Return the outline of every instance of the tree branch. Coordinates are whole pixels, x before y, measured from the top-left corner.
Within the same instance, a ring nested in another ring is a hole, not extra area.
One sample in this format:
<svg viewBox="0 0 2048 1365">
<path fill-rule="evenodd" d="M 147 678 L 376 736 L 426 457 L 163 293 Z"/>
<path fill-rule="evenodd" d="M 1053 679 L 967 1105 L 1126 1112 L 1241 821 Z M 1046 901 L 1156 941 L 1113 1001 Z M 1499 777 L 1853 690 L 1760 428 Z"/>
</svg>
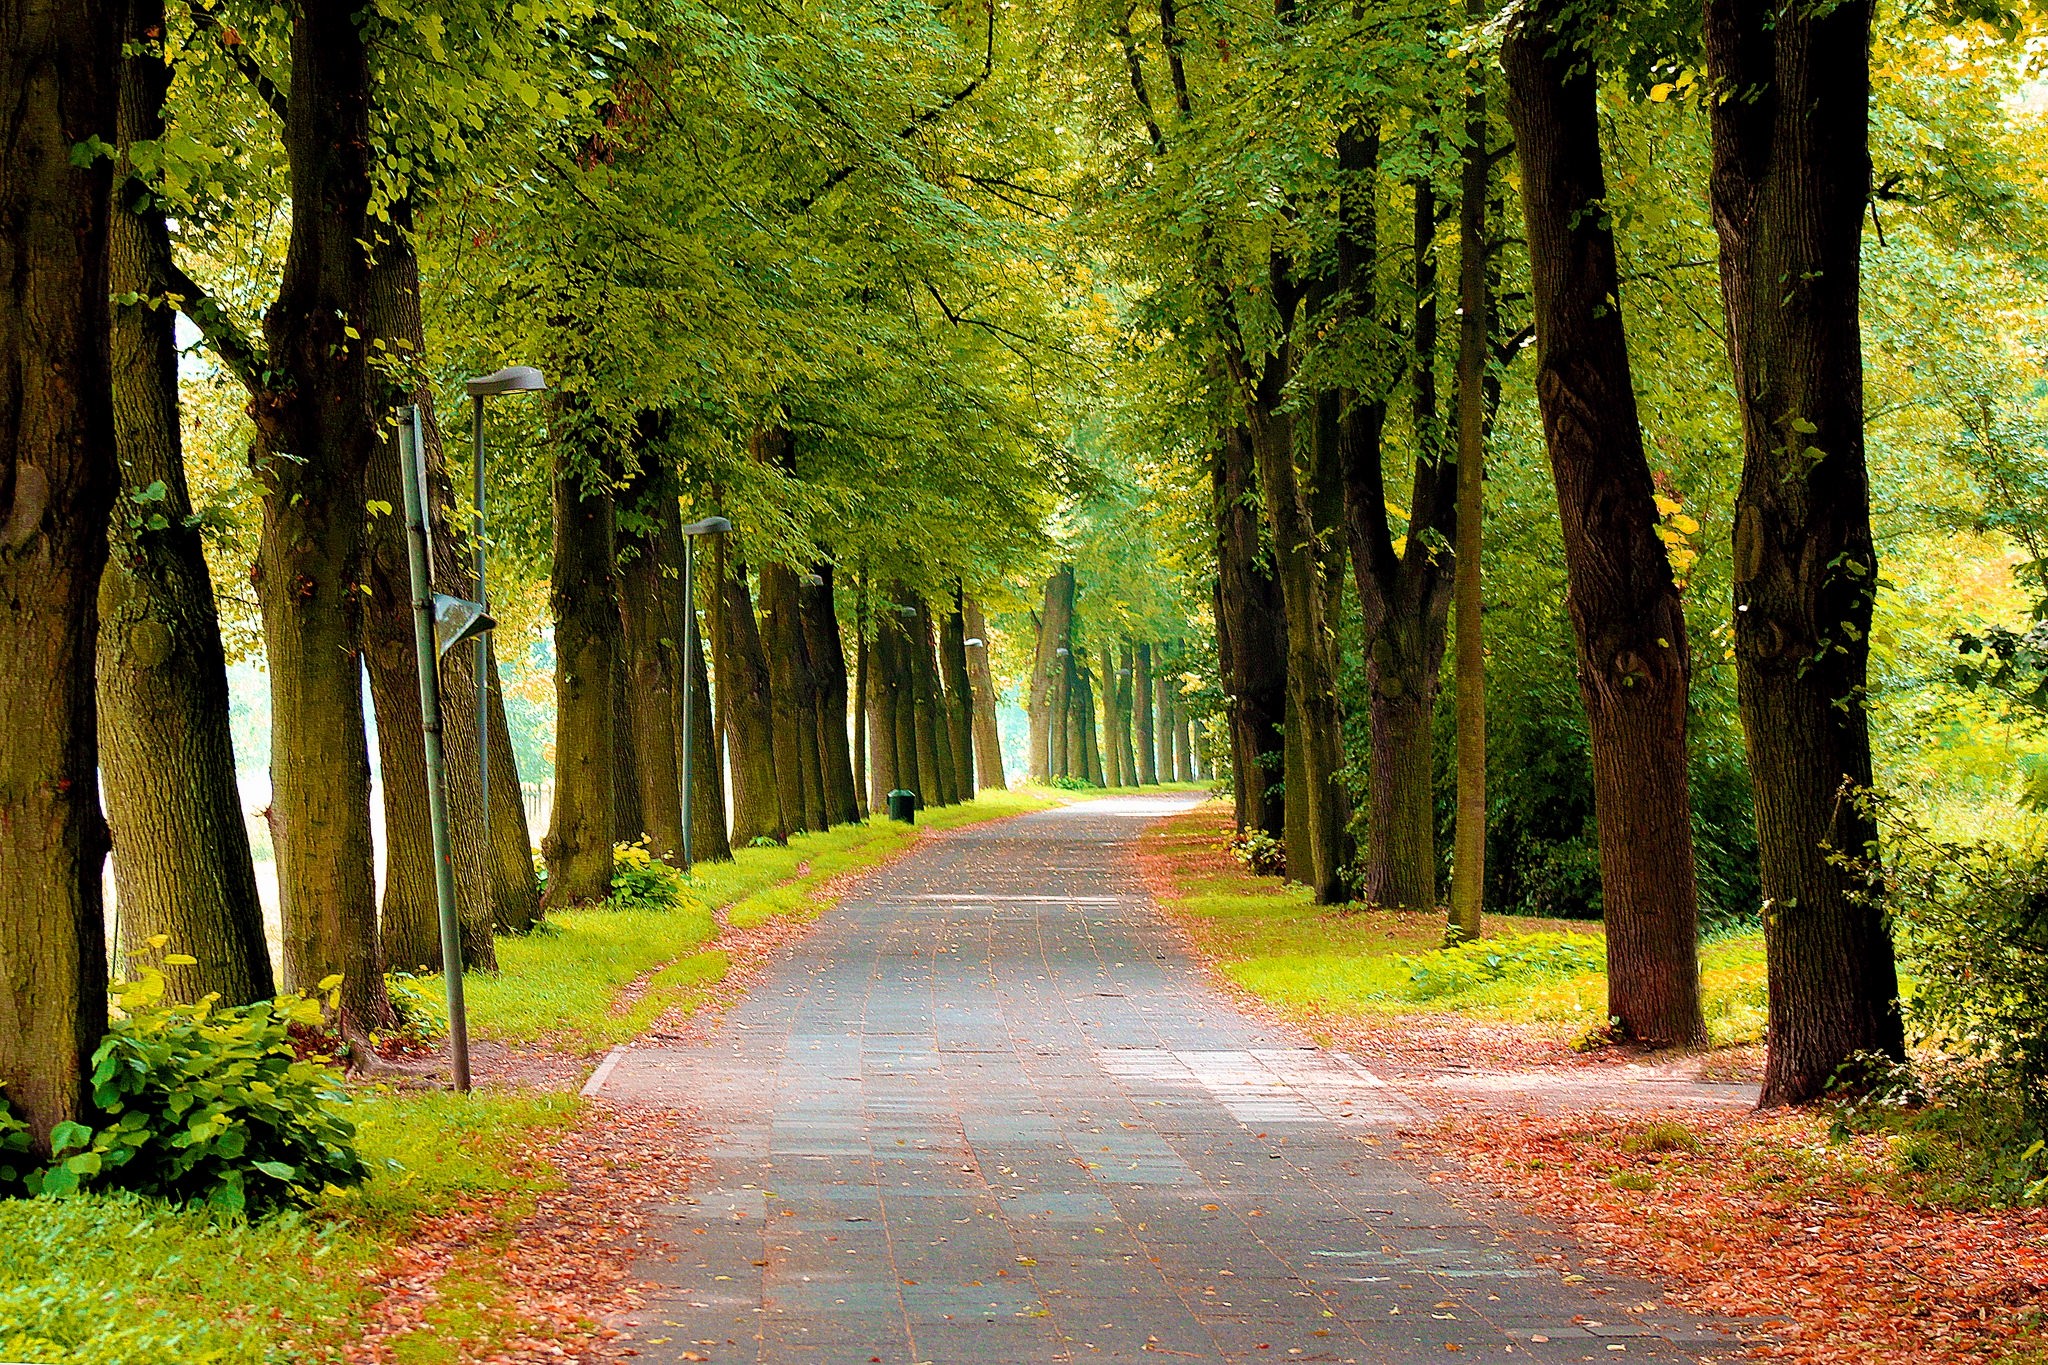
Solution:
<svg viewBox="0 0 2048 1365">
<path fill-rule="evenodd" d="M 229 62 L 251 85 L 259 98 L 281 122 L 289 122 L 288 106 L 285 95 L 255 62 L 233 29 L 223 23 L 204 0 L 188 0 L 190 15 L 198 29 L 212 29 L 218 35 L 221 49 Z"/>
<path fill-rule="evenodd" d="M 1145 77 L 1141 59 L 1131 32 L 1128 13 L 1116 30 L 1129 72 L 1130 81 L 1140 107 L 1145 128 L 1156 153 L 1164 155 L 1166 143 L 1157 120 Z"/>
<path fill-rule="evenodd" d="M 165 277 L 157 282 L 174 307 L 193 323 L 210 349 L 254 397 L 267 389 L 267 357 L 261 345 L 250 338 L 211 294 L 173 260 L 165 264 Z"/>
</svg>

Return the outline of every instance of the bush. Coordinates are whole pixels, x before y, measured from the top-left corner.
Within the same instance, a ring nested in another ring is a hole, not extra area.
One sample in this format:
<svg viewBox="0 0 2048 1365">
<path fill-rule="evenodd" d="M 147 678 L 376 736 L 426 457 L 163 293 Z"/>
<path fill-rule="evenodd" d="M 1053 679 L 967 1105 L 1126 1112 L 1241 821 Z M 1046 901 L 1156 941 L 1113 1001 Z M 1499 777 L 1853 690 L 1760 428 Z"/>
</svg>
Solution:
<svg viewBox="0 0 2048 1365">
<path fill-rule="evenodd" d="M 1556 933 L 1476 940 L 1423 954 L 1398 958 L 1410 977 L 1409 997 L 1421 1001 L 1465 992 L 1475 987 L 1512 978 L 1563 977 L 1605 972 L 1605 943 L 1590 936 Z"/>
<path fill-rule="evenodd" d="M 673 909 L 687 894 L 687 879 L 681 871 L 652 853 L 643 840 L 615 845 L 611 893 L 614 908 Z"/>
<path fill-rule="evenodd" d="M 115 987 L 116 1016 L 93 1059 L 94 1102 L 108 1122 L 97 1131 L 75 1122 L 60 1123 L 52 1133 L 53 1165 L 27 1176 L 31 1191 L 55 1195 L 87 1186 L 116 1186 L 179 1202 L 202 1203 L 219 1211 L 258 1215 L 286 1205 L 306 1203 L 330 1187 L 358 1184 L 368 1175 L 356 1151 L 354 1127 L 336 1111 L 349 1101 L 338 1076 L 324 1060 L 299 1058 L 291 1037 L 293 1025 L 314 1029 L 323 1023 L 319 1001 L 298 995 L 215 1011 L 211 997 L 195 1005 L 164 1004 L 162 975 L 147 972 L 142 981 Z"/>
<path fill-rule="evenodd" d="M 13 1114 L 4 1097 L 0 1095 L 0 1198 L 22 1193 L 29 1171 L 29 1141 L 27 1124 Z"/>
<path fill-rule="evenodd" d="M 1287 868 L 1285 845 L 1258 828 L 1235 831 L 1229 841 L 1230 852 L 1254 875 L 1284 876 Z"/>
<path fill-rule="evenodd" d="M 437 978 L 420 978 L 408 973 L 386 973 L 386 992 L 398 1025 L 392 1036 L 410 1045 L 421 1047 L 435 1047 L 448 1033 L 446 1002 Z"/>
<path fill-rule="evenodd" d="M 1050 778 L 1046 785 L 1058 790 L 1081 791 L 1090 791 L 1097 790 L 1097 784 L 1085 778 L 1067 775 L 1060 775 Z"/>
</svg>

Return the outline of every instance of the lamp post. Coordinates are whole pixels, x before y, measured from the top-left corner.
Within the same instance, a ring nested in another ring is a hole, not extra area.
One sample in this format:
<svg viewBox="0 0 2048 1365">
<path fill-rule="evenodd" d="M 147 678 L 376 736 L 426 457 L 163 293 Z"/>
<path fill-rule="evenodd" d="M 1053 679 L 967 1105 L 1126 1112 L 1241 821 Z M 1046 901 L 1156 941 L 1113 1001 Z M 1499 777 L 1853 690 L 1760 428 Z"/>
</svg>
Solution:
<svg viewBox="0 0 2048 1365">
<path fill-rule="evenodd" d="M 475 588 L 480 608 L 487 607 L 485 529 L 485 465 L 484 420 L 485 397 L 506 393 L 544 390 L 546 386 L 541 371 L 531 366 L 513 366 L 465 380 L 465 391 L 472 400 L 474 555 Z M 478 635 L 474 670 L 477 675 L 479 761 L 482 807 L 480 836 L 488 867 L 490 811 L 489 762 L 489 688 L 491 673 L 487 639 Z"/>
<path fill-rule="evenodd" d="M 731 531 L 731 521 L 721 516 L 713 516 L 682 526 L 681 532 L 684 542 L 683 587 L 685 619 L 683 624 L 681 798 L 682 870 L 686 875 L 692 870 L 694 721 L 693 680 L 698 654 L 694 589 L 694 543 L 697 536 Z"/>
<path fill-rule="evenodd" d="M 418 674 L 437 905 L 449 1019 L 451 1059 L 455 1089 L 466 1093 L 470 1088 L 462 951 L 454 888 L 438 672 L 438 660 L 462 641 L 485 634 L 495 624 L 480 604 L 434 592 L 420 409 L 413 406 L 399 409 L 399 445 Z"/>
</svg>

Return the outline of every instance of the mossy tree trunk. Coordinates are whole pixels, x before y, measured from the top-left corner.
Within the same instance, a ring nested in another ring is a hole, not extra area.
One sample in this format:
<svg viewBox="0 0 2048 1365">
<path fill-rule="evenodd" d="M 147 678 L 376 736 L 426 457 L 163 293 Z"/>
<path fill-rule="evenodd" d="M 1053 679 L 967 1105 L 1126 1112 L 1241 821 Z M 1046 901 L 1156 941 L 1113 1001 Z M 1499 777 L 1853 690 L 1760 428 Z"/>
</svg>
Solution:
<svg viewBox="0 0 2048 1365">
<path fill-rule="evenodd" d="M 611 436 L 565 401 L 557 407 L 564 429 L 556 433 L 553 496 L 553 559 L 550 600 L 555 632 L 557 722 L 554 799 L 550 829 L 542 844 L 549 872 L 545 902 L 551 910 L 609 899 L 617 821 L 615 708 L 620 629 L 615 574 L 616 553 Z"/>
<path fill-rule="evenodd" d="M 637 790 L 637 832 L 645 834 L 651 854 L 672 862 L 681 858 L 681 787 L 682 621 L 680 515 L 674 472 L 652 438 L 641 448 L 639 466 L 619 497 L 632 516 L 622 519 L 619 535 L 619 590 L 625 706 L 619 730 L 631 747 Z"/>
<path fill-rule="evenodd" d="M 714 538 L 713 573 L 718 595 L 714 612 L 714 648 L 719 685 L 719 710 L 727 741 L 733 787 L 731 842 L 734 848 L 743 848 L 762 838 L 785 843 L 788 835 L 777 780 L 777 758 L 772 683 L 747 584 L 745 564 L 728 544 L 729 533 Z"/>
<path fill-rule="evenodd" d="M 1240 830 L 1258 830 L 1277 840 L 1285 837 L 1285 805 L 1276 781 L 1284 763 L 1282 732 L 1286 707 L 1288 640 L 1280 587 L 1262 555 L 1259 532 L 1260 502 L 1251 437 L 1242 427 L 1226 431 L 1212 459 L 1212 506 L 1217 538 L 1218 578 L 1215 591 L 1219 668 L 1230 725 L 1236 826 Z"/>
</svg>

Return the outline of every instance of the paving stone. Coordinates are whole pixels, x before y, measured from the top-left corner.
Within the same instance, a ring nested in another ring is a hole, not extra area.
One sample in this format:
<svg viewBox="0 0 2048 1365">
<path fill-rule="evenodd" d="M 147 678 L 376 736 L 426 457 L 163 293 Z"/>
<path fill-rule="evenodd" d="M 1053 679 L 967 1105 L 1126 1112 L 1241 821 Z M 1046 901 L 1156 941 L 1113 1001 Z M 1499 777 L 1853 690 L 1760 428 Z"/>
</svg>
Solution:
<svg viewBox="0 0 2048 1365">
<path fill-rule="evenodd" d="M 1573 1284 L 1535 1257 L 1571 1244 L 1522 1220 L 1497 1227 L 1453 1205 L 1415 1168 L 1370 1143 L 1427 1116 L 1346 1054 L 1309 1047 L 1242 1017 L 1212 988 L 1147 902 L 1127 855 L 1144 822 L 1185 806 L 1186 797 L 1100 800 L 950 834 L 870 877 L 734 1008 L 707 1043 L 636 1046 L 622 1056 L 605 1087 L 617 1099 L 686 1102 L 702 1112 L 708 1168 L 691 1200 L 651 1211 L 676 1253 L 640 1267 L 658 1286 L 635 1319 L 642 1361 L 681 1361 L 684 1349 L 721 1361 L 1013 1365 L 1047 1362 L 1330 1361 L 1380 1365 L 1462 1358 L 1691 1361 L 1728 1343 L 1713 1323 L 1617 1313 L 1614 1303 L 1656 1301 L 1649 1286 Z"/>
</svg>

